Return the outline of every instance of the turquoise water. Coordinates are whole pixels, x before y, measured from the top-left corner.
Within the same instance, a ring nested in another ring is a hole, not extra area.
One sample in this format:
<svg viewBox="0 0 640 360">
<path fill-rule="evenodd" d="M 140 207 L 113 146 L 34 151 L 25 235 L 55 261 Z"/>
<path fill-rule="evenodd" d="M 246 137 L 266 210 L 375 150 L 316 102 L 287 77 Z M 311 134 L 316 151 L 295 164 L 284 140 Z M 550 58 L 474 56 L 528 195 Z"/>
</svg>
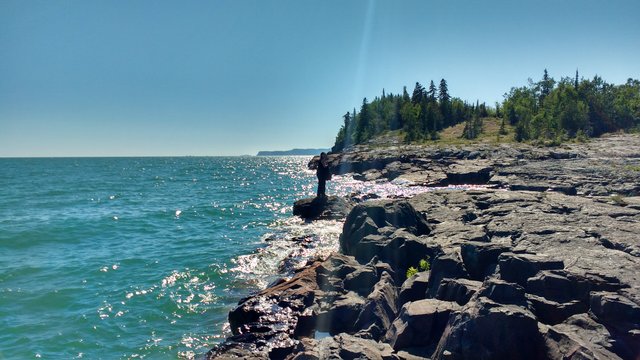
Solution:
<svg viewBox="0 0 640 360">
<path fill-rule="evenodd" d="M 229 334 L 227 313 L 240 299 L 303 266 L 308 259 L 337 250 L 342 223 L 335 221 L 304 222 L 291 214 L 293 201 L 315 194 L 315 173 L 306 169 L 310 157 L 181 157 L 177 158 L 104 158 L 0 159 L 0 359 L 70 359 L 74 358 L 107 359 L 147 358 L 154 359 L 199 358 Z M 430 189 L 387 182 L 370 183 L 355 181 L 350 176 L 334 176 L 327 189 L 329 193 L 340 195 L 373 193 L 381 197 L 403 197 Z"/>
<path fill-rule="evenodd" d="M 0 330 L 0 359 L 141 358 L 190 358 L 201 355 L 228 333 L 225 325 L 228 311 L 240 298 L 265 285 L 276 272 L 283 271 L 282 257 L 294 258 L 284 239 L 296 232 L 317 233 L 290 216 L 293 200 L 315 193 L 315 174 L 305 169 L 309 157 L 212 157 L 206 158 L 184 157 L 180 158 L 76 158 L 54 159 L 0 159 Z M 327 230 L 326 245 L 329 250 L 334 246 L 341 224 L 328 222 L 321 228 Z"/>
</svg>

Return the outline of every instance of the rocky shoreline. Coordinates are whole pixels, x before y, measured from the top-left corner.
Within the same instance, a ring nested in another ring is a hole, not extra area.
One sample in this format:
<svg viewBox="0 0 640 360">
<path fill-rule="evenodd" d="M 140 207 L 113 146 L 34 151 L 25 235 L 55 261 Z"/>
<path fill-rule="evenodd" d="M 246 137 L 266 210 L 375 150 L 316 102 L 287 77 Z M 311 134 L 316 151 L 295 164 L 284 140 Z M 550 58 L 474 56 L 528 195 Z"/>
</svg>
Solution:
<svg viewBox="0 0 640 360">
<path fill-rule="evenodd" d="M 306 218 L 345 218 L 339 253 L 310 261 L 290 279 L 280 281 L 243 300 L 228 316 L 233 335 L 208 353 L 207 359 L 516 359 L 638 359 L 640 353 L 640 139 L 638 135 L 614 135 L 587 143 L 542 149 L 520 144 L 436 148 L 411 146 L 378 148 L 358 147 L 344 153 L 329 155 L 333 174 L 353 173 L 356 178 L 369 181 L 390 181 L 411 185 L 442 186 L 457 184 L 487 184 L 492 189 L 472 190 L 434 190 L 405 199 L 369 200 L 355 204 L 347 199 L 305 200 L 298 202 L 293 212 Z M 406 278 L 408 268 L 417 268 L 421 260 L 428 260 L 429 269 Z"/>
</svg>

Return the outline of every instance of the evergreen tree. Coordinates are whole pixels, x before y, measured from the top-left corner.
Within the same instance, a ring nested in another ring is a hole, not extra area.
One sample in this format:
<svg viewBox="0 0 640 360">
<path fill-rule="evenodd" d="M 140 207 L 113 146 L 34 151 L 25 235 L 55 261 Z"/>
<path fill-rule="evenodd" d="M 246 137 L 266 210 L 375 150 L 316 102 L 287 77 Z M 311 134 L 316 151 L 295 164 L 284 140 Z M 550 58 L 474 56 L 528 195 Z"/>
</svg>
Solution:
<svg viewBox="0 0 640 360">
<path fill-rule="evenodd" d="M 361 109 L 358 120 L 355 135 L 355 143 L 360 144 L 371 138 L 373 136 L 372 125 L 372 120 L 368 102 L 367 101 L 366 97 L 365 97 L 362 104 Z"/>
<path fill-rule="evenodd" d="M 446 127 L 454 124 L 453 123 L 451 113 L 450 95 L 449 95 L 447 83 L 445 79 L 441 79 L 439 89 L 439 99 L 440 111 L 442 115 L 443 124 Z"/>
<path fill-rule="evenodd" d="M 420 104 L 424 100 L 426 96 L 424 87 L 418 82 L 416 82 L 411 99 L 412 104 Z"/>
<path fill-rule="evenodd" d="M 437 89 L 432 79 L 430 82 L 429 89 L 427 93 L 429 100 L 430 101 L 435 102 L 437 98 L 436 99 Z"/>
</svg>

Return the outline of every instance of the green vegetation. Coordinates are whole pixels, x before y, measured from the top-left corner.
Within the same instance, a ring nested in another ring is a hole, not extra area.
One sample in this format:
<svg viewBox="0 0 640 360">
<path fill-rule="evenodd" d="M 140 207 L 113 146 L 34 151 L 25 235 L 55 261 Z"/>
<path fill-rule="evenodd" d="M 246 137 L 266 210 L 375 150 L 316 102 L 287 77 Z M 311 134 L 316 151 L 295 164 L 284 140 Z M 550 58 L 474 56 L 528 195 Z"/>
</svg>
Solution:
<svg viewBox="0 0 640 360">
<path fill-rule="evenodd" d="M 428 271 L 430 270 L 430 265 L 429 260 L 431 259 L 427 256 L 426 258 L 419 261 L 418 268 L 412 266 L 407 269 L 406 275 L 406 279 L 411 277 L 419 272 Z"/>
<path fill-rule="evenodd" d="M 352 145 L 368 142 L 382 135 L 387 138 L 394 137 L 405 143 L 436 143 L 451 144 L 472 141 L 490 142 L 531 141 L 539 145 L 554 146 L 571 139 L 580 142 L 607 132 L 624 131 L 640 131 L 640 81 L 632 79 L 621 85 L 608 84 L 596 75 L 592 80 L 580 79 L 577 70 L 574 78 L 565 77 L 556 82 L 545 69 L 542 79 L 536 83 L 529 79 L 529 86 L 514 87 L 506 94 L 503 103 L 490 108 L 483 103 L 470 104 L 450 95 L 447 83 L 443 78 L 437 87 L 432 80 L 427 89 L 417 82 L 410 96 L 405 86 L 401 94 L 386 94 L 383 89 L 382 94 L 371 102 L 364 98 L 359 112 L 354 109 L 343 116 L 344 122 L 337 135 L 332 151 L 337 152 Z"/>
<path fill-rule="evenodd" d="M 640 81 L 632 79 L 621 85 L 608 84 L 596 75 L 592 80 L 579 79 L 577 71 L 574 79 L 565 76 L 557 83 L 545 70 L 542 80 L 536 82 L 530 81 L 529 86 L 514 88 L 504 97 L 503 110 L 506 121 L 516 127 L 515 137 L 516 141 L 541 140 L 547 144 L 556 145 L 573 137 L 582 142 L 588 137 L 598 136 L 604 133 L 621 130 L 628 131 L 640 125 Z"/>
<path fill-rule="evenodd" d="M 460 98 L 451 97 L 446 80 L 442 79 L 437 87 L 432 80 L 427 90 L 417 81 L 410 97 L 405 86 L 401 95 L 387 94 L 383 91 L 381 97 L 377 97 L 370 103 L 364 98 L 359 112 L 347 112 L 343 117 L 344 122 L 337 135 L 332 151 L 336 152 L 355 144 L 360 144 L 389 131 L 402 131 L 404 135 L 404 142 L 411 143 L 439 139 L 439 132 L 448 127 L 468 121 L 472 124 L 470 130 L 466 136 L 477 135 L 474 131 L 480 129 L 478 119 L 491 115 L 495 115 L 495 111 L 480 103 L 474 105 L 464 102 Z"/>
</svg>

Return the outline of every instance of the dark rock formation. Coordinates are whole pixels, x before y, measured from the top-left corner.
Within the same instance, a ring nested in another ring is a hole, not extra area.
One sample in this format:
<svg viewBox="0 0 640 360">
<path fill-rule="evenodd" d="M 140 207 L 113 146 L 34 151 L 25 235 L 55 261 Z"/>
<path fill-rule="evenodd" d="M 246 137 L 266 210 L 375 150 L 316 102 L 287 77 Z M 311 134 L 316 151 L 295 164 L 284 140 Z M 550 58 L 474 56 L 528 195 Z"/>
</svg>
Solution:
<svg viewBox="0 0 640 360">
<path fill-rule="evenodd" d="M 367 200 L 353 207 L 346 217 L 340 241 L 341 254 L 334 254 L 323 260 L 312 261 L 289 280 L 278 283 L 244 300 L 228 315 L 233 336 L 210 352 L 207 358 L 296 359 L 640 359 L 640 241 L 640 183 L 634 167 L 640 165 L 640 136 L 621 135 L 558 148 L 537 149 L 527 145 L 490 146 L 478 145 L 462 148 L 434 148 L 414 147 L 367 149 L 358 146 L 348 153 L 329 155 L 333 174 L 357 171 L 362 180 L 410 181 L 414 184 L 439 185 L 462 183 L 489 183 L 509 190 L 432 191 L 403 200 Z M 307 200 L 297 205 L 296 215 L 306 210 L 307 218 L 327 218 L 339 213 Z M 431 269 L 405 280 L 406 270 L 428 257 Z M 320 340 L 319 333 L 330 334 Z"/>
<path fill-rule="evenodd" d="M 432 299 L 426 299 L 407 303 L 402 308 L 399 315 L 395 320 L 386 335 L 386 339 L 392 347 L 396 350 L 412 347 L 426 347 L 438 342 L 449 320 L 451 313 L 459 310 L 460 307 L 455 303 Z"/>
<path fill-rule="evenodd" d="M 347 200 L 343 198 L 334 196 L 330 196 L 326 197 L 322 197 L 308 198 L 296 201 L 293 208 L 293 215 L 309 220 L 328 219 L 340 219 L 346 217 L 353 205 Z"/>
</svg>

